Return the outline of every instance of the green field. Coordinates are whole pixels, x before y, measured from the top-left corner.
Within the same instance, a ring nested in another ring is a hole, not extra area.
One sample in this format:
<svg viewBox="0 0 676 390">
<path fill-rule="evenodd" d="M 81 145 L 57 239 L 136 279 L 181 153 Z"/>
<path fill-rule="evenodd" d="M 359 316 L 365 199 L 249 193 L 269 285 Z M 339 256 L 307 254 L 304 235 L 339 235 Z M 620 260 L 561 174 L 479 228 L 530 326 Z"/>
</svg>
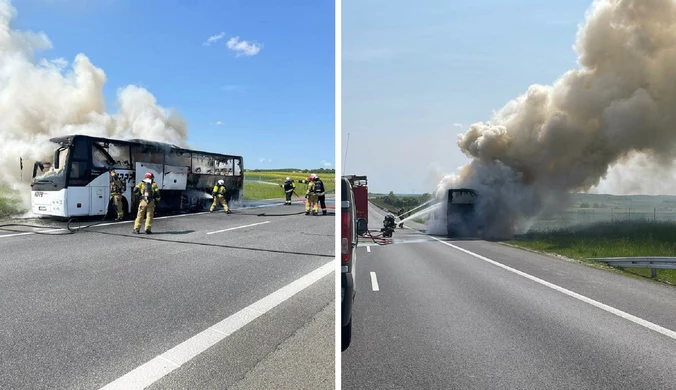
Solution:
<svg viewBox="0 0 676 390">
<path fill-rule="evenodd" d="M 581 225 L 588 225 L 603 222 L 612 222 L 629 221 L 640 222 L 644 221 L 676 223 L 676 196 L 669 196 L 663 195 L 659 196 L 639 195 L 624 196 L 589 194 L 573 194 L 570 207 L 563 213 L 540 218 L 531 226 L 531 230 L 539 231 L 550 229 L 566 228 Z"/>
<path fill-rule="evenodd" d="M 662 195 L 658 196 L 642 195 L 621 196 L 600 194 L 573 194 L 570 207 L 564 212 L 538 219 L 531 227 L 528 233 L 517 237 L 508 243 L 535 250 L 562 255 L 570 258 L 601 266 L 602 264 L 585 260 L 594 257 L 624 257 L 657 256 L 676 257 L 676 242 L 673 238 L 676 234 L 676 196 Z M 657 280 L 676 284 L 676 271 L 668 270 L 658 270 Z M 622 271 L 628 274 L 650 277 L 650 270 L 632 268 Z"/>
<path fill-rule="evenodd" d="M 305 173 L 282 172 L 266 171 L 264 172 L 245 172 L 244 193 L 243 200 L 255 200 L 278 199 L 284 198 L 285 194 L 280 185 L 284 183 L 286 176 L 294 180 L 306 180 L 309 175 Z M 323 182 L 327 192 L 335 192 L 336 183 L 335 182 L 335 173 L 322 173 L 317 173 Z M 307 184 L 296 183 L 296 192 L 302 199 L 307 189 Z"/>
<path fill-rule="evenodd" d="M 526 234 L 516 237 L 507 243 L 543 252 L 558 254 L 590 264 L 601 265 L 601 263 L 586 260 L 595 257 L 628 257 L 655 256 L 676 257 L 676 224 L 668 222 L 617 221 L 596 223 L 591 225 L 566 228 L 553 229 L 546 231 L 532 231 Z M 676 270 L 657 270 L 657 280 L 676 284 Z M 650 269 L 626 268 L 625 273 L 650 277 Z"/>
</svg>

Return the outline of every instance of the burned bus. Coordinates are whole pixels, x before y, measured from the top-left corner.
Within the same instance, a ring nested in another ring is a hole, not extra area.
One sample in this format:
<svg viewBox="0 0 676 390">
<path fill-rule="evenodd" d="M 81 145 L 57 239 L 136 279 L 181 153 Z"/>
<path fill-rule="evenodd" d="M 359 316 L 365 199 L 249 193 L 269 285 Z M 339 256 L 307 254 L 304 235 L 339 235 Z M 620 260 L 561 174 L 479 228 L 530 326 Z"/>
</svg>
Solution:
<svg viewBox="0 0 676 390">
<path fill-rule="evenodd" d="M 147 172 L 153 173 L 161 193 L 161 200 L 157 207 L 158 211 L 197 211 L 207 209 L 212 202 L 211 191 L 218 180 L 224 180 L 226 189 L 226 200 L 236 202 L 241 201 L 243 194 L 243 158 L 239 156 L 212 153 L 181 148 L 171 144 L 155 142 L 140 139 L 122 140 L 80 135 L 51 138 L 56 147 L 53 162 L 34 162 L 31 189 L 32 212 L 40 216 L 62 217 L 87 216 L 104 216 L 114 207 L 110 201 L 110 171 L 115 170 L 124 183 L 123 202 L 125 217 L 135 208 L 133 193 L 134 186 L 142 180 Z"/>
<path fill-rule="evenodd" d="M 477 194 L 475 190 L 462 188 L 460 189 L 448 189 L 446 224 L 447 224 L 447 233 L 449 237 L 475 237 L 481 235 L 483 228 L 476 214 L 475 206 L 477 199 Z"/>
</svg>

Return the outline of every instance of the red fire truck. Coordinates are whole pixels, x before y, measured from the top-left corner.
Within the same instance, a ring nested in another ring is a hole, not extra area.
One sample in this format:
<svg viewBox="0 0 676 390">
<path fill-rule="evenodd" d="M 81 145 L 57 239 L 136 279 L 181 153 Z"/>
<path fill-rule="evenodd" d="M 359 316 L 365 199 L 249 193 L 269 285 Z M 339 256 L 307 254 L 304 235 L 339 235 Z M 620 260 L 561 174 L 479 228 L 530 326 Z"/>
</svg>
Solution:
<svg viewBox="0 0 676 390">
<path fill-rule="evenodd" d="M 352 187 L 355 201 L 356 209 L 356 213 L 357 219 L 364 218 L 368 222 L 368 187 L 367 176 L 349 175 L 343 176 L 349 181 Z"/>
</svg>

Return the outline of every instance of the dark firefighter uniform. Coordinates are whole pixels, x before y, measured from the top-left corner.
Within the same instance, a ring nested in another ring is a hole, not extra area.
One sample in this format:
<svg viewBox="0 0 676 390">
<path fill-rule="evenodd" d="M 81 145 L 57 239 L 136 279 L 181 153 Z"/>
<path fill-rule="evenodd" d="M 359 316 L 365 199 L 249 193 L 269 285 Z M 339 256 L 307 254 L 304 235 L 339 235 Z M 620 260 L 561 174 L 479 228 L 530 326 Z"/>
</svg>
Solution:
<svg viewBox="0 0 676 390">
<path fill-rule="evenodd" d="M 395 229 L 396 225 L 394 217 L 390 214 L 388 214 L 385 218 L 383 222 L 384 226 L 384 228 L 389 229 Z"/>
<path fill-rule="evenodd" d="M 110 194 L 117 213 L 116 221 L 122 220 L 124 216 L 124 212 L 122 200 L 122 194 L 125 189 L 125 185 L 113 169 L 110 173 L 111 178 L 110 183 Z"/>
<path fill-rule="evenodd" d="M 322 213 L 323 215 L 327 215 L 327 210 L 325 200 L 325 188 L 323 183 L 319 177 L 317 176 L 314 180 L 315 192 L 317 196 L 319 204 L 321 205 Z"/>
<path fill-rule="evenodd" d="M 142 223 L 145 216 L 145 233 L 150 234 L 151 232 L 153 218 L 155 209 L 160 201 L 160 190 L 156 183 L 152 180 L 153 178 L 152 174 L 146 174 L 146 179 L 135 186 L 134 193 L 140 197 L 139 206 L 133 232 L 138 234 Z"/>
<path fill-rule="evenodd" d="M 286 196 L 285 205 L 291 205 L 291 197 L 293 193 L 295 190 L 295 186 L 294 181 L 289 178 L 287 178 L 283 185 L 284 190 Z"/>
<path fill-rule="evenodd" d="M 225 188 L 223 180 L 219 180 L 219 181 L 214 187 L 212 193 L 213 199 L 213 203 L 210 209 L 210 212 L 213 212 L 219 203 L 222 205 L 225 213 L 229 214 L 231 213 L 225 199 L 226 188 Z"/>
</svg>

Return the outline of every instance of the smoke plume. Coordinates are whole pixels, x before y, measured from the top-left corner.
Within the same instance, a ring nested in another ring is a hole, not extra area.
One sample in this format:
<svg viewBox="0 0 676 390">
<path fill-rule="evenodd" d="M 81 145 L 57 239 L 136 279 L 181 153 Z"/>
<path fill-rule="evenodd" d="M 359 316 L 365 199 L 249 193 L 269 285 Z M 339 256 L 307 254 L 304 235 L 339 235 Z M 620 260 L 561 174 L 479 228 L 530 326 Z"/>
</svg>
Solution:
<svg viewBox="0 0 676 390">
<path fill-rule="evenodd" d="M 676 2 L 672 0 L 600 0 L 594 2 L 578 32 L 575 48 L 579 58 L 579 69 L 568 71 L 551 86 L 533 85 L 521 96 L 505 105 L 490 122 L 473 124 L 458 140 L 459 148 L 473 160 L 458 175 L 445 177 L 438 186 L 438 196 L 442 196 L 447 188 L 463 186 L 478 189 L 482 200 L 479 208 L 490 234 L 498 236 L 521 232 L 541 213 L 565 207 L 569 193 L 593 189 L 605 178 L 611 166 L 638 158 L 645 168 L 640 171 L 645 181 L 662 180 L 660 173 L 665 169 L 651 170 L 651 166 L 671 166 L 676 144 L 676 15 Z M 613 184 L 623 186 L 617 175 L 623 169 L 615 169 Z M 628 184 L 636 186 L 637 181 L 630 180 Z M 637 172 L 634 165 L 628 172 Z"/>
<path fill-rule="evenodd" d="M 118 91 L 119 112 L 113 115 L 106 113 L 106 104 L 103 93 L 106 76 L 103 70 L 94 66 L 84 54 L 78 54 L 71 65 L 63 58 L 49 60 L 37 57 L 35 53 L 52 47 L 47 34 L 13 30 L 11 23 L 18 13 L 9 0 L 0 0 L 0 171 L 1 185 L 8 186 L 26 196 L 25 203 L 28 208 L 30 178 L 34 161 L 51 160 L 56 146 L 47 141 L 52 137 L 73 134 L 82 134 L 122 139 L 141 138 L 184 146 L 187 138 L 187 125 L 181 116 L 158 105 L 154 96 L 145 89 L 130 85 Z M 20 169 L 20 157 L 24 162 L 23 175 Z"/>
</svg>

